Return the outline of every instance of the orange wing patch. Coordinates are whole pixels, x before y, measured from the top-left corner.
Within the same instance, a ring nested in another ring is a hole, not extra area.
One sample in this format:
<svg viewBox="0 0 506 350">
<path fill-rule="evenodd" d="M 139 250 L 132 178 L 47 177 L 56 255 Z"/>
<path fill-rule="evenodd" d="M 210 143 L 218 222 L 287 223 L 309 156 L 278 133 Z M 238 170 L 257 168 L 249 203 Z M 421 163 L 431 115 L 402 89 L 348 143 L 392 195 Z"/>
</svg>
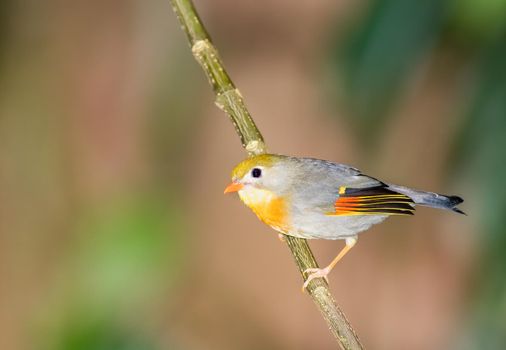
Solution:
<svg viewBox="0 0 506 350">
<path fill-rule="evenodd" d="M 412 199 L 406 195 L 395 192 L 382 185 L 376 187 L 359 189 L 355 188 L 339 187 L 339 198 L 334 202 L 335 212 L 327 214 L 332 216 L 347 215 L 413 215 L 414 209 L 414 203 Z"/>
</svg>

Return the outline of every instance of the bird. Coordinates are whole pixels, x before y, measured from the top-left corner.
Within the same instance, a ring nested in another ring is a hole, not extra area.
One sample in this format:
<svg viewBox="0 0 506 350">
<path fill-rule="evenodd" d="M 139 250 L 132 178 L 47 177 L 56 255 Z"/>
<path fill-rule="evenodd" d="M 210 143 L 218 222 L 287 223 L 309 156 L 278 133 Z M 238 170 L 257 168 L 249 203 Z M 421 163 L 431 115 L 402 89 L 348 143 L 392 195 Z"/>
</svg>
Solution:
<svg viewBox="0 0 506 350">
<path fill-rule="evenodd" d="M 409 216 L 414 214 L 416 205 L 448 210 L 465 215 L 457 206 L 464 201 L 461 197 L 417 190 L 402 186 L 391 184 L 365 174 L 353 167 L 324 160 L 275 154 L 261 154 L 243 160 L 232 171 L 230 184 L 225 188 L 224 193 L 237 193 L 244 204 L 254 212 L 260 220 L 281 234 L 306 239 L 345 240 L 345 245 L 331 262 L 324 268 L 312 268 L 305 270 L 307 277 L 302 288 L 304 291 L 314 278 L 324 278 L 328 283 L 328 276 L 336 264 L 357 244 L 358 234 L 383 221 L 390 216 Z"/>
</svg>

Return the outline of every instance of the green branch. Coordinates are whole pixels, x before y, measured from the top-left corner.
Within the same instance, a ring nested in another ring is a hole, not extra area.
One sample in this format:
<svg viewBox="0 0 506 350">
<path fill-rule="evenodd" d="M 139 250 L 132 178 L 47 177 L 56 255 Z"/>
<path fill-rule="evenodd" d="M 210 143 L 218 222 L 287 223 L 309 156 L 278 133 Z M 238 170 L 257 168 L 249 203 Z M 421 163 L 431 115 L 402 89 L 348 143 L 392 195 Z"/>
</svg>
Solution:
<svg viewBox="0 0 506 350">
<path fill-rule="evenodd" d="M 266 153 L 267 149 L 262 136 L 247 109 L 240 93 L 233 83 L 226 71 L 216 49 L 213 45 L 207 32 L 190 0 L 171 0 L 172 6 L 191 45 L 192 53 L 203 69 L 215 93 L 215 104 L 229 116 L 241 140 L 243 146 L 250 155 Z M 341 310 L 337 305 L 330 291 L 327 283 L 322 279 L 315 279 L 309 283 L 307 291 L 325 319 L 331 332 L 337 340 L 342 349 L 363 349 L 357 335 Z M 318 266 L 306 240 L 293 237 L 286 235 L 286 241 L 295 259 L 297 265 L 304 279 L 308 278 L 304 271 Z"/>
</svg>

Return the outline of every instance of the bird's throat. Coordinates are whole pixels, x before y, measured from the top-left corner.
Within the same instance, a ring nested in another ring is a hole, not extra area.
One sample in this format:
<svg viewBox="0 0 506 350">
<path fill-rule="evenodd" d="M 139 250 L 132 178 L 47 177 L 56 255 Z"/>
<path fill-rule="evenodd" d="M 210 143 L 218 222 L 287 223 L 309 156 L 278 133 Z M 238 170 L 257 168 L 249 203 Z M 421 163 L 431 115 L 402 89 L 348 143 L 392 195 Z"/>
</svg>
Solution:
<svg viewBox="0 0 506 350">
<path fill-rule="evenodd" d="M 278 197 L 268 190 L 259 189 L 250 187 L 246 187 L 238 192 L 241 199 L 246 205 L 252 209 L 255 214 L 259 217 L 259 219 L 276 230 L 285 233 L 289 231 L 289 225 L 287 213 L 286 201 L 282 198 Z"/>
</svg>

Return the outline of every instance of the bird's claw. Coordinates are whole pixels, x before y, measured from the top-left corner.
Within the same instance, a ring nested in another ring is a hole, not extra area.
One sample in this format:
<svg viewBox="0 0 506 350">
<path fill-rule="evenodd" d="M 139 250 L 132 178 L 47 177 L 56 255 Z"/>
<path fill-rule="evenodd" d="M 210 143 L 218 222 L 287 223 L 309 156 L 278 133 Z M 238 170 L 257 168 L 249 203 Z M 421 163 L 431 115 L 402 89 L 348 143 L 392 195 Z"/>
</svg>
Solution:
<svg viewBox="0 0 506 350">
<path fill-rule="evenodd" d="M 311 281 L 316 278 L 323 278 L 328 284 L 329 282 L 328 277 L 327 277 L 330 272 L 330 269 L 326 268 L 321 269 L 319 268 L 309 268 L 304 271 L 307 275 L 308 275 L 304 283 L 302 288 L 302 292 L 304 292 Z"/>
</svg>

